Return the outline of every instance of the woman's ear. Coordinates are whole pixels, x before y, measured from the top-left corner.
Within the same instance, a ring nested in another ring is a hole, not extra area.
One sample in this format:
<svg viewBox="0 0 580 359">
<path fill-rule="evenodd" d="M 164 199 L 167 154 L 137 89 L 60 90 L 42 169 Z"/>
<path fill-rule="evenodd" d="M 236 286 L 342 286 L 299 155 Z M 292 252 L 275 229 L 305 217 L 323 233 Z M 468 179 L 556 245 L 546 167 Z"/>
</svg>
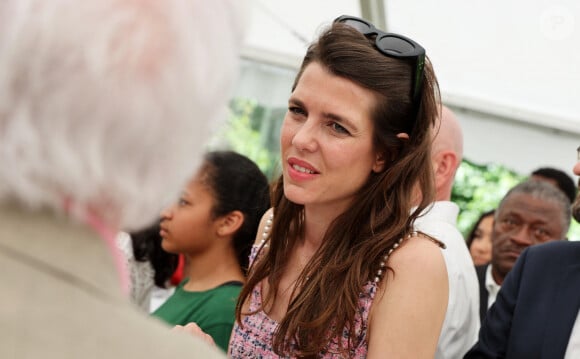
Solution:
<svg viewBox="0 0 580 359">
<path fill-rule="evenodd" d="M 386 161 L 386 153 L 383 151 L 376 153 L 376 157 L 372 170 L 373 172 L 378 173 L 382 172 L 384 170 Z M 401 144 L 409 140 L 409 135 L 406 133 L 399 133 L 395 136 L 400 140 Z M 391 155 L 389 161 L 390 162 L 394 161 L 396 155 Z"/>
<path fill-rule="evenodd" d="M 219 221 L 218 225 L 217 232 L 219 236 L 230 236 L 234 234 L 242 225 L 244 221 L 244 215 L 241 211 L 235 210 L 221 217 L 218 221 Z"/>
<path fill-rule="evenodd" d="M 406 133 L 400 133 L 396 135 L 396 137 L 402 140 L 409 140 L 409 135 Z"/>
<path fill-rule="evenodd" d="M 382 172 L 385 166 L 385 156 L 384 152 L 379 152 L 376 154 L 376 158 L 373 165 L 372 170 L 373 172 L 378 173 Z"/>
</svg>

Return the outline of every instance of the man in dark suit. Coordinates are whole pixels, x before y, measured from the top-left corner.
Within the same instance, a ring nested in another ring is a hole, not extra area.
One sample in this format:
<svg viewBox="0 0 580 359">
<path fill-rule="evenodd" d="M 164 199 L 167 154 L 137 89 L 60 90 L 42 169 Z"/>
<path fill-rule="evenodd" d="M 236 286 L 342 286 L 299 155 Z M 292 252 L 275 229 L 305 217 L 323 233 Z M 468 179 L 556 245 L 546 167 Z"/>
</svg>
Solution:
<svg viewBox="0 0 580 359">
<path fill-rule="evenodd" d="M 479 309 L 480 323 L 482 323 L 486 316 L 487 311 L 489 306 L 488 304 L 489 292 L 493 288 L 486 288 L 486 273 L 490 268 L 490 263 L 484 265 L 480 265 L 475 267 L 478 280 L 479 288 L 479 292 L 480 304 Z"/>
<path fill-rule="evenodd" d="M 527 248 L 518 259 L 512 271 L 507 275 L 495 302 L 489 311 L 480 331 L 478 343 L 465 355 L 464 359 L 485 358 L 563 358 L 567 359 L 580 357 L 580 321 L 578 317 L 580 306 L 580 242 L 570 242 L 560 241 Z M 572 206 L 573 217 L 580 222 L 580 194 Z M 574 173 L 580 176 L 580 147 L 578 161 L 574 168 Z"/>
<path fill-rule="evenodd" d="M 505 277 L 509 272 L 522 251 L 527 247 L 549 241 L 558 240 L 565 237 L 570 223 L 570 201 L 561 191 L 547 182 L 537 181 L 526 181 L 512 188 L 501 201 L 495 213 L 494 223 L 492 233 L 492 258 L 490 264 L 476 267 L 479 282 L 480 294 L 480 318 L 482 324 L 488 308 L 493 304 Z"/>
</svg>

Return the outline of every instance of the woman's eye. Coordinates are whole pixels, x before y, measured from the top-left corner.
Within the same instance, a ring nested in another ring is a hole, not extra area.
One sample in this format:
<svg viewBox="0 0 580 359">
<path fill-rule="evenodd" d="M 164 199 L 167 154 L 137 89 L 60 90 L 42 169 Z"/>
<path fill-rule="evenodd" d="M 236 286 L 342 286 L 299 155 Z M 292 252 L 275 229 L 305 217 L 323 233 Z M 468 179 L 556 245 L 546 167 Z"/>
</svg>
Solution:
<svg viewBox="0 0 580 359">
<path fill-rule="evenodd" d="M 178 201 L 178 205 L 181 206 L 189 205 L 189 202 L 186 200 L 182 198 L 181 197 Z"/>
<path fill-rule="evenodd" d="M 335 122 L 332 122 L 330 125 L 333 130 L 338 133 L 345 134 L 350 134 L 349 131 L 339 124 Z"/>
</svg>

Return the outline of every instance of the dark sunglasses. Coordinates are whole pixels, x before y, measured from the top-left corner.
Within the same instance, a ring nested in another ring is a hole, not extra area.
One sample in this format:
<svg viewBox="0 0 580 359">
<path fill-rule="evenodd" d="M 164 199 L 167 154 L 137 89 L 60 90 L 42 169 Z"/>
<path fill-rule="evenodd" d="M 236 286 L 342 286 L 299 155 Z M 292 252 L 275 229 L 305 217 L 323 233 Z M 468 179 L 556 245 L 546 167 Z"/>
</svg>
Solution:
<svg viewBox="0 0 580 359">
<path fill-rule="evenodd" d="M 389 57 L 411 61 L 413 64 L 413 82 L 411 92 L 415 118 L 418 112 L 420 104 L 423 81 L 423 77 L 425 58 L 425 49 L 420 45 L 411 39 L 401 35 L 393 33 L 386 33 L 378 29 L 371 23 L 363 19 L 347 15 L 343 15 L 334 20 L 334 22 L 343 23 L 354 28 L 363 34 L 368 38 L 372 35 L 376 35 L 375 41 L 375 45 L 379 52 Z"/>
</svg>

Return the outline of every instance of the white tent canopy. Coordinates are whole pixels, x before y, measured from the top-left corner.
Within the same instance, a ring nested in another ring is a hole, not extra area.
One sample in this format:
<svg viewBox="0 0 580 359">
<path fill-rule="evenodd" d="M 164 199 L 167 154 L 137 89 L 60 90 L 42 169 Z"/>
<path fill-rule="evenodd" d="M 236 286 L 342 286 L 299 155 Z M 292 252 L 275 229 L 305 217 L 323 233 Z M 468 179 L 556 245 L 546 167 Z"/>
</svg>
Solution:
<svg viewBox="0 0 580 359">
<path fill-rule="evenodd" d="M 432 61 L 438 76 L 444 102 L 455 110 L 464 128 L 466 158 L 478 163 L 500 163 L 523 174 L 542 166 L 556 167 L 572 175 L 571 168 L 576 158 L 576 149 L 580 144 L 580 29 L 580 2 L 573 0 L 554 1 L 536 0 L 491 1 L 481 2 L 454 0 L 429 1 L 425 0 L 370 1 L 342 0 L 307 1 L 255 0 L 252 5 L 249 32 L 246 38 L 244 58 L 261 63 L 268 63 L 295 72 L 308 44 L 321 28 L 340 15 L 347 14 L 358 16 L 362 13 L 386 24 L 387 30 L 409 36 L 423 45 Z M 269 78 L 262 79 L 253 72 L 252 76 L 242 73 L 238 95 L 251 90 L 251 95 L 265 102 L 285 107 L 291 76 L 287 76 L 277 84 Z"/>
</svg>

